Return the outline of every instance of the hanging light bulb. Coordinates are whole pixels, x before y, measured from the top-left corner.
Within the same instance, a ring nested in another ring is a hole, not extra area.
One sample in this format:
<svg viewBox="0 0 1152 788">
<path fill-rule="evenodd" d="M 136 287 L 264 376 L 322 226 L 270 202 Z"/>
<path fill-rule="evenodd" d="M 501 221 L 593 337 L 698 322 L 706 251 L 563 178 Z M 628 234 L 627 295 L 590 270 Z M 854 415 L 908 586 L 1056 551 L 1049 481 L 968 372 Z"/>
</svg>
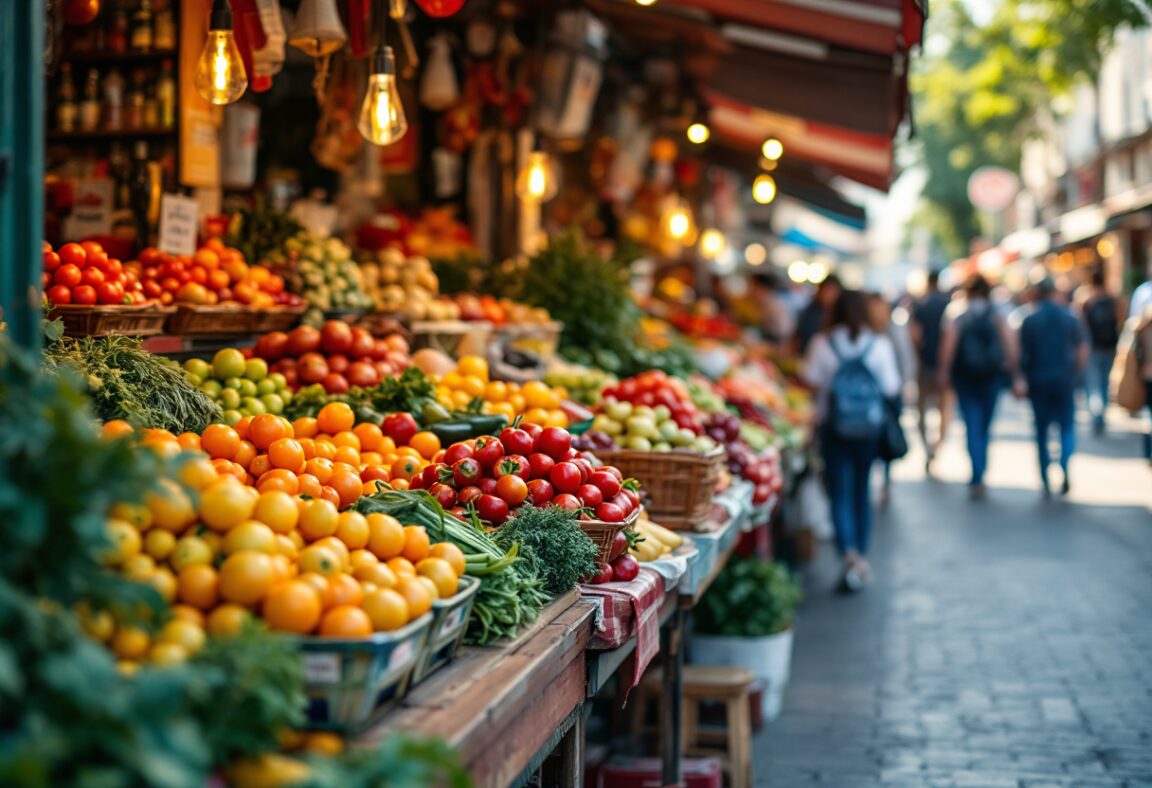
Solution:
<svg viewBox="0 0 1152 788">
<path fill-rule="evenodd" d="M 215 105 L 225 105 L 236 101 L 244 92 L 248 83 L 246 71 L 234 38 L 232 12 L 227 0 L 214 0 L 210 18 L 209 29 L 206 42 L 197 64 L 194 80 L 195 89 L 205 100 Z"/>
<path fill-rule="evenodd" d="M 726 238 L 720 230 L 714 228 L 710 228 L 701 233 L 699 244 L 699 249 L 702 256 L 706 259 L 715 259 L 724 251 L 727 245 Z"/>
<path fill-rule="evenodd" d="M 776 161 L 782 156 L 784 148 L 780 140 L 773 138 L 767 138 L 762 145 L 761 151 L 765 159 L 772 161 Z"/>
<path fill-rule="evenodd" d="M 711 133 L 710 128 L 704 123 L 700 122 L 696 122 L 687 127 L 686 133 L 687 139 L 694 144 L 704 144 L 710 137 Z"/>
<path fill-rule="evenodd" d="M 365 96 L 362 104 L 357 127 L 362 136 L 371 143 L 382 146 L 394 143 L 405 135 L 408 125 L 396 82 L 394 53 L 390 46 L 381 46 L 376 50 Z"/>
<path fill-rule="evenodd" d="M 637 4 L 645 7 L 653 5 L 658 0 L 635 0 Z"/>
<path fill-rule="evenodd" d="M 531 203 L 544 203 L 555 197 L 558 191 L 558 180 L 553 162 L 548 154 L 542 151 L 534 151 L 529 154 L 528 162 L 516 177 L 515 190 L 517 195 L 521 200 Z"/>
<path fill-rule="evenodd" d="M 696 231 L 691 210 L 684 202 L 678 199 L 673 199 L 663 213 L 661 224 L 666 237 L 675 242 L 682 245 L 688 245 L 695 241 Z"/>
<path fill-rule="evenodd" d="M 753 188 L 753 197 L 756 202 L 760 204 L 769 204 L 775 199 L 777 192 L 777 188 L 776 183 L 772 176 L 765 174 L 761 174 L 754 179 Z"/>
</svg>

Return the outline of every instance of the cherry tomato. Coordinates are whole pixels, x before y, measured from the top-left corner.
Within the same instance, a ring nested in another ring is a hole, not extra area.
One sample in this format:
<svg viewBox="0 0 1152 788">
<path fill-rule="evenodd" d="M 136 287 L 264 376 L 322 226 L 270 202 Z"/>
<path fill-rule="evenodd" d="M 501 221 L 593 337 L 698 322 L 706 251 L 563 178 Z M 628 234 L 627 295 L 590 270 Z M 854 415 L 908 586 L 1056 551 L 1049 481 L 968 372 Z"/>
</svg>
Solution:
<svg viewBox="0 0 1152 788">
<path fill-rule="evenodd" d="M 592 507 L 594 508 L 598 506 L 603 502 L 604 498 L 602 491 L 597 487 L 591 484 L 583 484 L 577 490 L 575 494 L 580 499 L 584 506 Z"/>
<path fill-rule="evenodd" d="M 561 462 L 553 467 L 549 475 L 549 479 L 555 490 L 561 493 L 575 493 L 582 483 L 580 468 L 571 462 Z"/>
<path fill-rule="evenodd" d="M 554 497 L 551 501 L 551 505 L 561 509 L 576 511 L 581 508 L 580 501 L 574 495 L 563 493 Z"/>
<path fill-rule="evenodd" d="M 467 457 L 456 462 L 452 467 L 453 482 L 457 488 L 462 488 L 478 484 L 483 474 L 483 470 L 479 461 L 474 457 Z"/>
<path fill-rule="evenodd" d="M 509 506 L 503 499 L 495 495 L 486 494 L 481 496 L 475 501 L 478 517 L 494 525 L 500 525 L 507 520 L 509 513 Z"/>
<path fill-rule="evenodd" d="M 98 300 L 100 304 L 109 305 L 123 304 L 125 292 L 123 285 L 117 282 L 105 282 L 96 287 Z"/>
<path fill-rule="evenodd" d="M 460 504 L 467 504 L 473 502 L 483 494 L 479 486 L 468 486 L 461 489 L 457 495 L 457 499 Z"/>
<path fill-rule="evenodd" d="M 613 475 L 618 480 L 622 482 L 624 477 L 621 471 L 617 467 L 613 466 L 605 465 L 600 469 Z"/>
<path fill-rule="evenodd" d="M 529 455 L 530 476 L 534 479 L 546 479 L 555 463 L 553 459 L 546 454 L 536 452 Z"/>
<path fill-rule="evenodd" d="M 89 285 L 80 285 L 72 289 L 72 296 L 73 303 L 83 305 L 92 305 L 97 303 L 97 294 L 95 288 Z"/>
<path fill-rule="evenodd" d="M 589 477 L 588 483 L 595 486 L 601 491 L 603 500 L 610 500 L 616 497 L 620 493 L 621 487 L 621 481 L 614 475 L 606 469 L 601 469 L 593 472 Z"/>
<path fill-rule="evenodd" d="M 47 289 L 46 295 L 49 301 L 53 304 L 59 305 L 72 303 L 72 294 L 70 288 L 63 285 L 55 285 Z"/>
<path fill-rule="evenodd" d="M 41 278 L 41 289 L 46 290 L 52 286 L 52 274 L 46 271 L 42 271 Z"/>
<path fill-rule="evenodd" d="M 639 508 L 640 504 L 640 498 L 638 493 L 634 490 L 624 488 L 617 497 L 609 502 L 622 506 L 625 510 L 627 515 Z"/>
<path fill-rule="evenodd" d="M 544 429 L 541 425 L 535 424 L 524 424 L 519 428 L 526 432 L 532 437 L 534 442 Z"/>
<path fill-rule="evenodd" d="M 625 554 L 620 556 L 612 562 L 613 577 L 615 581 L 626 582 L 630 581 L 636 578 L 640 569 L 639 564 L 635 557 Z"/>
<path fill-rule="evenodd" d="M 80 244 L 74 243 L 67 243 L 61 247 L 58 251 L 60 259 L 63 264 L 71 265 L 79 268 L 84 266 L 87 255 L 84 249 Z"/>
<path fill-rule="evenodd" d="M 53 276 L 53 280 L 55 284 L 62 285 L 71 288 L 81 284 L 83 274 L 80 268 L 74 263 L 64 263 L 56 269 Z"/>
<path fill-rule="evenodd" d="M 526 500 L 528 493 L 527 483 L 519 476 L 511 474 L 500 477 L 497 483 L 497 496 L 506 502 L 510 508 L 518 506 Z"/>
<path fill-rule="evenodd" d="M 623 554 L 628 550 L 628 540 L 623 530 L 620 530 L 615 533 L 612 539 L 609 552 L 609 560 L 611 561 Z"/>
<path fill-rule="evenodd" d="M 457 442 L 448 447 L 443 458 L 443 462 L 450 466 L 454 466 L 457 461 L 473 456 L 473 450 L 472 446 L 464 442 Z"/>
<path fill-rule="evenodd" d="M 492 436 L 480 436 L 476 441 L 473 457 L 482 465 L 485 470 L 489 470 L 493 469 L 498 461 L 505 455 L 505 451 L 504 447 L 498 439 Z"/>
<path fill-rule="evenodd" d="M 509 427 L 500 432 L 499 439 L 506 452 L 510 454 L 517 454 L 526 455 L 531 453 L 534 442 L 532 436 L 522 429 Z"/>
<path fill-rule="evenodd" d="M 429 492 L 444 509 L 449 509 L 456 504 L 458 497 L 455 489 L 444 483 L 436 483 L 429 488 Z"/>
<path fill-rule="evenodd" d="M 42 253 L 42 260 L 43 270 L 47 272 L 54 272 L 61 264 L 61 260 L 59 256 L 55 251 L 47 250 Z"/>
<path fill-rule="evenodd" d="M 594 470 L 592 464 L 587 460 L 581 457 L 577 457 L 570 460 L 570 462 L 579 468 L 581 475 L 581 483 L 587 483 L 593 470 Z"/>
<path fill-rule="evenodd" d="M 547 427 L 536 437 L 533 450 L 547 455 L 557 462 L 566 459 L 568 452 L 571 447 L 571 435 L 567 430 L 556 427 Z"/>
<path fill-rule="evenodd" d="M 495 495 L 497 486 L 497 480 L 494 478 L 488 477 L 480 480 L 477 486 L 478 486 L 484 495 Z"/>
<path fill-rule="evenodd" d="M 545 506 L 553 500 L 554 494 L 554 490 L 550 482 L 543 479 L 534 479 L 527 483 L 527 501 L 532 504 L 539 507 Z"/>
<path fill-rule="evenodd" d="M 451 479 L 451 470 L 445 463 L 431 463 L 422 470 L 421 477 L 422 485 L 423 489 L 429 489 L 434 485 L 438 483 L 450 483 Z"/>
<path fill-rule="evenodd" d="M 530 478 L 530 467 L 527 458 L 521 455 L 508 455 L 501 459 L 495 467 L 495 474 L 498 478 L 511 474 L 518 476 L 526 481 Z"/>
<path fill-rule="evenodd" d="M 94 289 L 105 282 L 105 273 L 100 269 L 94 266 L 90 266 L 83 269 L 82 274 L 82 280 L 83 284 L 92 286 Z"/>
<path fill-rule="evenodd" d="M 614 503 L 608 502 L 599 504 L 595 509 L 596 518 L 605 522 L 621 522 L 625 519 L 626 514 L 622 508 Z"/>
</svg>

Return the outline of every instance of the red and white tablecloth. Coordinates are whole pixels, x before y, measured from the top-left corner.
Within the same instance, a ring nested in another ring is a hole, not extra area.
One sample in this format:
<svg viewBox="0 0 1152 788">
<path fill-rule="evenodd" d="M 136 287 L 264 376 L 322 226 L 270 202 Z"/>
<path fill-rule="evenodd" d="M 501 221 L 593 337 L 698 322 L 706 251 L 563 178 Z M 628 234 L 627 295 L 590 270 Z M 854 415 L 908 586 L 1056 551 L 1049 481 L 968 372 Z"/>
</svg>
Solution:
<svg viewBox="0 0 1152 788">
<path fill-rule="evenodd" d="M 601 603 L 596 623 L 596 634 L 588 647 L 592 650 L 610 650 L 625 644 L 634 634 L 637 639 L 634 655 L 633 688 L 638 683 L 660 647 L 659 616 L 665 595 L 664 581 L 660 573 L 642 566 L 637 578 L 629 582 L 617 582 L 595 585 L 583 585 L 579 588 L 584 597 L 596 599 Z"/>
</svg>

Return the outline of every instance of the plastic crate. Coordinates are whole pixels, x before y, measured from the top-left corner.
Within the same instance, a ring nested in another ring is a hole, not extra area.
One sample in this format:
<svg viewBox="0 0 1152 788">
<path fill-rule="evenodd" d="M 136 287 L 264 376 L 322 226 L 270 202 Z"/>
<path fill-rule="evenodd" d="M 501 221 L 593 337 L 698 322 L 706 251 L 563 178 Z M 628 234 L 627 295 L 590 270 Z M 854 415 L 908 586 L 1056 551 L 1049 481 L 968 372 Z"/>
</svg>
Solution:
<svg viewBox="0 0 1152 788">
<path fill-rule="evenodd" d="M 433 618 L 426 641 L 413 675 L 412 684 L 418 683 L 430 674 L 453 659 L 462 641 L 469 622 L 476 594 L 479 590 L 481 580 L 464 574 L 460 579 L 460 586 L 456 594 L 445 600 L 433 601 L 431 614 Z"/>
</svg>

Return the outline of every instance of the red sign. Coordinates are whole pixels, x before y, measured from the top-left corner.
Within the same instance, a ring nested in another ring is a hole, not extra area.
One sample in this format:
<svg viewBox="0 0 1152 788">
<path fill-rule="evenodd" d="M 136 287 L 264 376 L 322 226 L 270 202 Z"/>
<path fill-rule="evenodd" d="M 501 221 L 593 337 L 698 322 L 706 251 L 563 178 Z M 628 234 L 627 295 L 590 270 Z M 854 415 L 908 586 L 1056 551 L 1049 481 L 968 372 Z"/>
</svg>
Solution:
<svg viewBox="0 0 1152 788">
<path fill-rule="evenodd" d="M 974 171 L 968 179 L 967 194 L 970 201 L 977 209 L 993 213 L 1004 211 L 1011 205 L 1019 191 L 1020 181 L 1016 174 L 1004 168 L 992 166 L 983 166 Z"/>
</svg>

